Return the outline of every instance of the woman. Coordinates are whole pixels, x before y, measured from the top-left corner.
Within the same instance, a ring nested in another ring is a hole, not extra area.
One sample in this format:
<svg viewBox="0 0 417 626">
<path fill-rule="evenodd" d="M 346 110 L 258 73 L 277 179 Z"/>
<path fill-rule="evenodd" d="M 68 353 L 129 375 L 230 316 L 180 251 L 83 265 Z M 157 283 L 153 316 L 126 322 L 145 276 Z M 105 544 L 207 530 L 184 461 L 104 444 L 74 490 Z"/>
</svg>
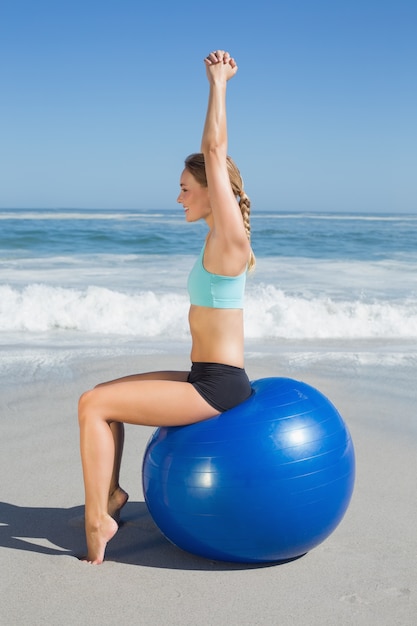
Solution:
<svg viewBox="0 0 417 626">
<path fill-rule="evenodd" d="M 154 372 L 130 376 L 102 384 L 82 395 L 79 406 L 80 443 L 85 489 L 85 526 L 88 551 L 84 561 L 97 565 L 103 561 L 106 545 L 117 531 L 119 513 L 129 497 L 118 483 L 124 435 L 124 423 L 154 426 L 174 426 L 190 424 L 213 417 L 247 399 L 252 391 L 244 367 L 243 316 L 243 295 L 247 270 L 255 263 L 250 244 L 249 200 L 245 193 L 239 171 L 227 155 L 226 84 L 237 72 L 236 62 L 226 51 L 218 50 L 209 54 L 204 60 L 210 88 L 207 114 L 202 139 L 202 154 L 188 156 L 181 176 L 178 202 L 183 205 L 187 222 L 205 219 L 209 229 L 202 252 L 189 277 L 188 286 L 191 301 L 189 320 L 192 342 L 191 358 L 193 365 L 191 372 Z"/>
</svg>

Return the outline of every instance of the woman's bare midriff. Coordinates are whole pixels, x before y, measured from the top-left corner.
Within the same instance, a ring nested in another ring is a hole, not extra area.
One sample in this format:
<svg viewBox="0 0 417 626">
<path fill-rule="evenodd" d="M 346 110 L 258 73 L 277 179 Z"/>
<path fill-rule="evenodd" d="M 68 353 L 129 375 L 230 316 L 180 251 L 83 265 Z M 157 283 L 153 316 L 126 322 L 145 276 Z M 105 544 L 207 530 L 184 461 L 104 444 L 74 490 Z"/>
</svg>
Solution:
<svg viewBox="0 0 417 626">
<path fill-rule="evenodd" d="M 191 361 L 196 362 L 202 362 L 221 363 L 243 368 L 244 362 L 243 309 L 220 309 L 191 305 L 189 313 L 189 323 L 192 340 Z"/>
</svg>

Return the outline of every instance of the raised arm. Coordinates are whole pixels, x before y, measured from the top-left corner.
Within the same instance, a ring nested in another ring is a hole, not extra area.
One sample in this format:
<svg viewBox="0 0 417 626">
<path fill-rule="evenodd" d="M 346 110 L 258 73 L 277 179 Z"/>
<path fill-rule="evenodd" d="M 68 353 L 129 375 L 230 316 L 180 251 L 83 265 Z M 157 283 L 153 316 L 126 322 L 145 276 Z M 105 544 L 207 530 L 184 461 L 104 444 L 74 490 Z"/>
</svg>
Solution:
<svg viewBox="0 0 417 626">
<path fill-rule="evenodd" d="M 225 51 L 219 50 L 209 54 L 205 59 L 206 71 L 210 86 L 207 112 L 202 139 L 201 150 L 204 155 L 207 180 L 213 219 L 212 237 L 219 252 L 236 252 L 240 249 L 243 256 L 248 254 L 249 245 L 237 200 L 232 190 L 227 167 L 227 151 L 228 147 L 226 105 L 226 90 L 228 80 L 236 74 L 238 68 L 234 59 Z"/>
</svg>

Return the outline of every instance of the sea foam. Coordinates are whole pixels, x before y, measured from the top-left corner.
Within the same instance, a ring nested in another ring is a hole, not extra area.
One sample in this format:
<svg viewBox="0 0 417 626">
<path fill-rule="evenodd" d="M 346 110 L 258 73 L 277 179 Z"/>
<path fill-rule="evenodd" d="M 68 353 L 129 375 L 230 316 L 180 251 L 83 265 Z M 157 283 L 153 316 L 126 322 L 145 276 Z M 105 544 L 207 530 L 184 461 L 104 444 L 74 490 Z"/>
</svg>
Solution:
<svg viewBox="0 0 417 626">
<path fill-rule="evenodd" d="M 184 339 L 189 334 L 187 318 L 189 303 L 186 294 L 167 292 L 158 293 L 153 290 L 125 292 L 98 286 L 82 288 L 67 288 L 38 283 L 22 287 L 0 286 L 0 330 L 3 334 L 19 332 L 26 333 L 78 331 L 82 333 L 109 335 L 130 335 L 143 338 Z M 247 293 L 245 309 L 245 334 L 248 339 L 282 338 L 287 339 L 364 339 L 368 338 L 417 339 L 417 298 L 390 301 L 386 300 L 364 301 L 360 299 L 340 299 L 314 294 L 290 294 L 272 285 L 254 285 Z"/>
</svg>

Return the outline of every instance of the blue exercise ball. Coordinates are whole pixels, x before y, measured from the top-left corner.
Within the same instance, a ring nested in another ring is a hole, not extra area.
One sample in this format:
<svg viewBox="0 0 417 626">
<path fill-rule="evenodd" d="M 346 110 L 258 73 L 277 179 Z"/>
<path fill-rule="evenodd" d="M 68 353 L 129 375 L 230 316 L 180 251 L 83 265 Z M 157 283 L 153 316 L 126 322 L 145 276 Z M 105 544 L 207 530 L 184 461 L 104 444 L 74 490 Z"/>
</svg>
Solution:
<svg viewBox="0 0 417 626">
<path fill-rule="evenodd" d="M 336 527 L 344 516 L 353 491 L 355 468 L 354 448 L 347 427 L 335 407 L 322 393 L 307 384 L 287 378 L 266 378 L 252 382 L 252 396 L 242 404 L 212 419 L 182 427 L 164 427 L 156 429 L 148 444 L 144 455 L 142 476 L 144 496 L 151 516 L 165 537 L 180 548 L 209 559 L 233 562 L 258 563 L 283 561 L 301 556 L 322 542 Z"/>
</svg>

